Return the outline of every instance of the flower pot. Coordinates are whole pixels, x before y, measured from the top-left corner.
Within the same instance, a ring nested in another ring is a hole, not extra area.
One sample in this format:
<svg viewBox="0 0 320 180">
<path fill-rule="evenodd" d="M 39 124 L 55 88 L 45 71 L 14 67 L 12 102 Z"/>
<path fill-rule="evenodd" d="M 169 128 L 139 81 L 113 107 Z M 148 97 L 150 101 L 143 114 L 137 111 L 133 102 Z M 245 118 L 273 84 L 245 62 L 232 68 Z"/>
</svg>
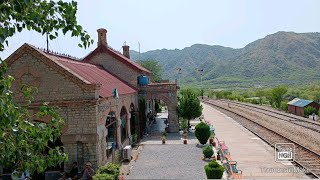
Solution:
<svg viewBox="0 0 320 180">
<path fill-rule="evenodd" d="M 219 154 L 217 154 L 217 160 L 221 160 L 221 158 Z"/>
<path fill-rule="evenodd" d="M 213 144 L 214 140 L 213 138 L 210 138 L 209 141 L 211 145 Z"/>
<path fill-rule="evenodd" d="M 162 143 L 163 144 L 165 144 L 165 140 L 163 138 Z"/>
<path fill-rule="evenodd" d="M 183 142 L 183 144 L 187 144 L 187 139 L 184 139 Z"/>
<path fill-rule="evenodd" d="M 214 140 L 212 144 L 215 148 L 216 146 L 216 142 Z"/>
</svg>

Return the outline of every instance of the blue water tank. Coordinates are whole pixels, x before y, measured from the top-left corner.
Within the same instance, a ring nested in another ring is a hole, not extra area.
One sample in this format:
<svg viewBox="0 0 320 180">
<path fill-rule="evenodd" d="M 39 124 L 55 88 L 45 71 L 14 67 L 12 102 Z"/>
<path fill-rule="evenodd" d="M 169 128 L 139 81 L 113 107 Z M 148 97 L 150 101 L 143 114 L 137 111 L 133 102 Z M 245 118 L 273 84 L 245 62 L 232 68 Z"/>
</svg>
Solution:
<svg viewBox="0 0 320 180">
<path fill-rule="evenodd" d="M 142 75 L 138 76 L 138 84 L 142 86 L 147 86 L 149 83 L 149 77 L 145 75 Z"/>
</svg>

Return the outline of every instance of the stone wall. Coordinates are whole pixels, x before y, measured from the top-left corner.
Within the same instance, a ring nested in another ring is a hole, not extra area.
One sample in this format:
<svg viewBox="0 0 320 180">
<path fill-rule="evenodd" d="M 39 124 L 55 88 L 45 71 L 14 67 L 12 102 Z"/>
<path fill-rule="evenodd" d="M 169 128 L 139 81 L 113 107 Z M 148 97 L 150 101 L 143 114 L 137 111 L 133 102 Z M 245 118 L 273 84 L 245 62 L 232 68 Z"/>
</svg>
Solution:
<svg viewBox="0 0 320 180">
<path fill-rule="evenodd" d="M 117 76 L 131 85 L 135 87 L 137 87 L 137 77 L 142 74 L 139 74 L 136 70 L 135 72 L 132 68 L 116 59 L 110 55 L 106 53 L 98 53 L 98 54 L 94 56 L 90 59 L 89 63 L 102 66 L 107 70 Z"/>
<path fill-rule="evenodd" d="M 12 88 L 16 95 L 16 100 L 20 100 L 22 96 L 21 89 L 20 91 L 22 85 L 25 84 L 31 85 L 38 88 L 39 91 L 35 97 L 34 101 L 37 102 L 49 101 L 76 100 L 84 100 L 95 99 L 97 95 L 96 94 L 95 90 L 86 90 L 82 89 L 74 82 L 70 80 L 64 75 L 63 75 L 47 65 L 40 59 L 37 58 L 30 54 L 26 53 L 21 56 L 21 57 L 11 64 L 8 69 L 7 74 L 14 76 L 15 80 Z"/>
<path fill-rule="evenodd" d="M 116 125 L 117 129 L 117 145 L 118 143 L 121 150 L 124 146 L 129 144 L 129 139 L 130 137 L 131 139 L 130 124 L 130 105 L 133 104 L 137 108 L 138 101 L 137 98 L 137 94 L 130 94 L 128 95 L 120 95 L 120 99 L 109 98 L 99 103 L 98 107 L 97 108 L 97 135 L 98 133 L 97 139 L 98 137 L 97 143 L 98 141 L 97 148 L 97 154 L 101 155 L 98 159 L 98 164 L 103 164 L 107 163 L 106 150 L 105 152 L 106 146 L 106 137 L 108 134 L 107 129 L 105 126 L 107 115 L 112 111 L 116 112 L 116 117 L 117 121 Z M 122 144 L 121 139 L 121 124 L 120 115 L 121 109 L 124 105 L 127 111 L 127 134 L 129 138 L 128 137 Z"/>
</svg>

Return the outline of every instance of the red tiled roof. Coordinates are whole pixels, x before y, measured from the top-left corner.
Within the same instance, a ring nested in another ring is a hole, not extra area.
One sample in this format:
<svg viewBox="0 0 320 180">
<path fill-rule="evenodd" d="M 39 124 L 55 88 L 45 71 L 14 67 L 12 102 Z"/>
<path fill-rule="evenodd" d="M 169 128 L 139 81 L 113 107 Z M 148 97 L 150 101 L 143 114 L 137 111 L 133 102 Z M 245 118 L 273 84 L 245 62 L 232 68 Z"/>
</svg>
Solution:
<svg viewBox="0 0 320 180">
<path fill-rule="evenodd" d="M 109 47 L 103 46 L 99 46 L 92 52 L 83 59 L 83 62 L 88 62 L 96 53 L 101 52 L 105 52 L 109 54 L 113 57 L 117 59 L 130 67 L 131 67 L 142 72 L 149 74 L 151 74 L 151 72 L 147 69 L 143 67 L 137 63 L 130 59 L 126 57 L 120 53 L 113 49 Z"/>
<path fill-rule="evenodd" d="M 111 97 L 113 96 L 112 92 L 114 88 L 117 88 L 119 95 L 129 94 L 137 92 L 134 88 L 130 86 L 123 81 L 119 79 L 101 67 L 87 63 L 85 63 L 74 60 L 71 58 L 61 56 L 48 53 L 45 53 L 48 57 L 56 62 L 65 69 L 84 81 L 85 83 L 94 84 L 100 84 L 100 90 L 99 95 L 102 97 Z"/>
</svg>

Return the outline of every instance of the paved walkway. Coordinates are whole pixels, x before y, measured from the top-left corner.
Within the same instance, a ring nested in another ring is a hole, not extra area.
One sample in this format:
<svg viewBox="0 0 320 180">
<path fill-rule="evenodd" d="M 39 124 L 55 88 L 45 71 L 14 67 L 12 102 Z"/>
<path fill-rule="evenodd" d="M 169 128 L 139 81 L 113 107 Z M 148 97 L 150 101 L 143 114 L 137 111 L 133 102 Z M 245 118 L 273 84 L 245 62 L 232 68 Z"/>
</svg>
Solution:
<svg viewBox="0 0 320 180">
<path fill-rule="evenodd" d="M 189 133 L 188 138 L 188 145 L 183 144 L 183 140 L 181 137 L 180 133 L 169 133 L 165 144 L 163 145 L 160 139 L 161 132 L 157 131 L 164 131 L 164 127 L 165 127 L 163 119 L 166 114 L 160 114 L 159 118 L 157 118 L 157 123 L 152 125 L 151 134 L 155 135 L 144 138 L 141 144 L 143 144 L 142 149 L 136 161 L 132 163 L 132 169 L 130 170 L 130 174 L 125 176 L 125 179 L 206 179 L 205 171 L 204 170 L 204 166 L 207 162 L 202 160 L 202 146 L 197 145 L 198 142 L 194 136 L 193 133 Z"/>
<path fill-rule="evenodd" d="M 270 178 L 274 179 L 285 178 L 289 179 L 304 178 L 308 178 L 305 174 L 301 173 L 276 173 L 273 171 L 282 170 L 286 170 L 289 168 L 295 168 L 292 164 L 285 165 L 281 163 L 275 162 L 274 157 L 274 149 L 267 144 L 242 126 L 229 117 L 207 105 L 203 104 L 203 111 L 205 120 L 210 122 L 214 126 L 216 135 L 219 139 L 224 141 L 229 148 L 232 158 L 238 162 L 237 168 L 243 171 L 243 176 L 248 179 L 263 178 Z"/>
</svg>

